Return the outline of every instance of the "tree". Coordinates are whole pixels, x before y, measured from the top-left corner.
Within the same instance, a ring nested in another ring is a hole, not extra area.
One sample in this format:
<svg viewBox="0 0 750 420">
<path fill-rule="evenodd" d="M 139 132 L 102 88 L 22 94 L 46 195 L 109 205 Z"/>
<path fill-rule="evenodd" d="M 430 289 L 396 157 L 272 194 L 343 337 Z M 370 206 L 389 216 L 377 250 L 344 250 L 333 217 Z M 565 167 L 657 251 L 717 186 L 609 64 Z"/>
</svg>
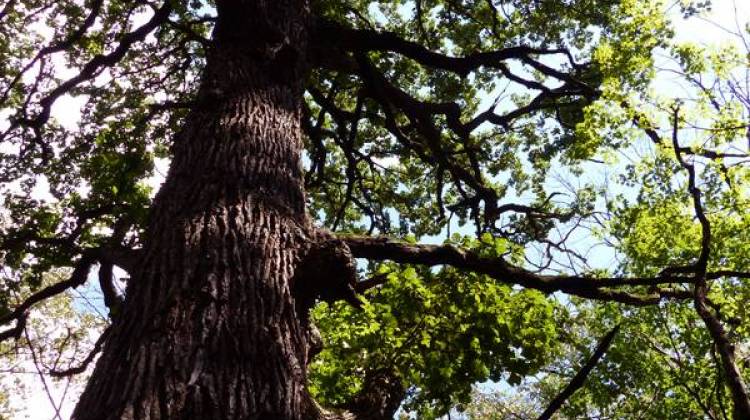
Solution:
<svg viewBox="0 0 750 420">
<path fill-rule="evenodd" d="M 664 138 L 660 120 L 639 105 L 653 73 L 652 52 L 667 41 L 670 28 L 659 3 L 645 0 L 375 2 L 324 0 L 181 2 L 57 2 L 9 0 L 0 12 L 1 106 L 9 121 L 3 129 L 0 169 L 6 188 L 3 257 L 10 274 L 4 279 L 0 324 L 13 324 L 0 333 L 0 340 L 19 339 L 33 305 L 85 283 L 94 266 L 112 323 L 103 334 L 103 350 L 73 415 L 77 419 L 235 418 L 286 419 L 392 418 L 402 401 L 425 416 L 436 416 L 469 397 L 472 383 L 490 378 L 516 383 L 541 369 L 561 348 L 564 321 L 576 315 L 549 294 L 560 293 L 603 307 L 661 307 L 691 301 L 716 352 L 737 419 L 750 416 L 750 403 L 722 308 L 711 292 L 750 276 L 745 260 L 733 260 L 717 250 L 718 207 L 730 218 L 741 214 L 743 165 L 727 167 L 727 190 L 711 176 L 727 156 L 718 150 L 737 141 L 734 134 L 707 148 L 684 147 L 677 136 L 686 116 L 674 105 L 666 121 L 673 136 Z M 690 210 L 697 220 L 681 220 L 687 245 L 676 255 L 643 254 L 617 270 L 593 269 L 571 244 L 581 230 L 603 223 L 619 251 L 637 249 L 639 214 L 624 198 L 616 203 L 593 185 L 551 184 L 557 168 L 581 179 L 590 159 L 631 144 L 624 126 L 635 127 L 676 160 L 650 162 L 648 167 L 680 174 L 661 196 L 641 195 L 675 218 Z M 71 96 L 85 98 L 79 122 L 70 128 L 54 120 L 55 107 Z M 145 183 L 157 157 L 171 161 L 165 181 L 153 198 Z M 70 267 L 69 279 L 45 286 L 42 276 L 58 267 Z M 457 228 L 462 231 L 440 246 L 416 241 Z M 602 344 L 580 375 L 583 380 L 614 337 L 601 333 Z M 130 274 L 124 296 L 113 283 L 115 265 Z M 602 222 L 602 204 L 617 219 Z M 47 183 L 49 198 L 34 196 Z M 328 342 L 323 346 L 316 324 L 322 327 Z M 575 392 L 581 380 L 560 388 Z M 34 292 L 20 299 L 20 287 Z"/>
</svg>

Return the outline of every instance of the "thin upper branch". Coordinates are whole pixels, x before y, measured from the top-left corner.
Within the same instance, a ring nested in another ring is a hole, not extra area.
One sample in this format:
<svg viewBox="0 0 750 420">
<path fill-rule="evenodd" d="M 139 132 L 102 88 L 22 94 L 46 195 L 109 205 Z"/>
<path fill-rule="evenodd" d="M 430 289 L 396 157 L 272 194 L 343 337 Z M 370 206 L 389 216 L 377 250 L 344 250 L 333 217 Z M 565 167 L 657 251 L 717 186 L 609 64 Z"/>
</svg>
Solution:
<svg viewBox="0 0 750 420">
<path fill-rule="evenodd" d="M 472 215 L 479 231 L 490 230 L 504 209 L 498 207 L 499 194 L 484 178 L 477 155 L 481 149 L 471 137 L 486 122 L 508 130 L 517 119 L 540 112 L 559 111 L 564 108 L 580 106 L 580 101 L 592 101 L 600 94 L 595 86 L 585 83 L 577 77 L 585 70 L 585 66 L 570 62 L 572 70 L 568 72 L 556 69 L 539 62 L 537 56 L 561 54 L 569 58 L 567 50 L 516 46 L 455 57 L 431 50 L 390 32 L 349 28 L 333 22 L 318 21 L 314 30 L 311 59 L 321 68 L 355 76 L 363 83 L 360 92 L 376 103 L 385 115 L 383 125 L 403 147 L 416 153 L 420 159 L 448 174 L 464 202 L 472 201 Z M 380 70 L 369 53 L 383 51 L 391 52 L 415 61 L 423 66 L 464 75 L 483 67 L 497 70 L 498 75 L 538 93 L 527 104 L 502 114 L 496 113 L 496 103 L 474 116 L 463 116 L 462 105 L 456 101 L 441 102 L 420 100 L 399 87 Z M 539 81 L 526 79 L 511 72 L 508 60 L 515 60 L 546 76 L 562 82 L 560 86 L 552 89 Z M 314 100 L 340 124 L 348 124 L 353 117 L 352 113 L 336 106 L 335 102 L 312 89 L 311 94 Z M 483 202 L 484 210 L 480 216 L 480 206 Z M 444 121 L 444 127 L 437 121 Z"/>
<path fill-rule="evenodd" d="M 108 338 L 111 330 L 111 325 L 104 330 L 95 343 L 93 348 L 80 364 L 63 370 L 52 370 L 48 373 L 54 377 L 66 377 L 83 373 L 101 350 L 104 344 Z"/>
<path fill-rule="evenodd" d="M 82 38 L 95 22 L 101 11 L 104 0 L 94 0 L 89 7 L 89 13 L 79 27 L 62 40 L 43 48 L 31 59 L 8 85 L 0 99 L 0 103 L 4 103 L 12 90 L 23 77 L 25 73 L 44 57 L 67 49 L 71 47 Z"/>
</svg>

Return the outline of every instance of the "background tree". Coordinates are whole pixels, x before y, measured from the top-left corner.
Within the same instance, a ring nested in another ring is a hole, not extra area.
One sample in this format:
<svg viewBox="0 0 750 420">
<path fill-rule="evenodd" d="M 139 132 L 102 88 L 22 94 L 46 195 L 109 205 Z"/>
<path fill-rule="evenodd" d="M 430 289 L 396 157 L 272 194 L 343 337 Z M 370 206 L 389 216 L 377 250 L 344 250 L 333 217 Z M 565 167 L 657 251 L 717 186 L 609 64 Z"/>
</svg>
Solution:
<svg viewBox="0 0 750 420">
<path fill-rule="evenodd" d="M 470 399 L 472 383 L 491 379 L 517 384 L 578 344 L 580 362 L 600 339 L 605 351 L 613 328 L 645 305 L 656 314 L 688 303 L 699 342 L 715 351 L 716 383 L 737 418 L 750 416 L 750 408 L 735 345 L 739 338 L 728 327 L 722 292 L 750 275 L 740 251 L 722 246 L 725 237 L 741 245 L 745 145 L 733 134 L 710 135 L 712 143 L 685 145 L 679 134 L 689 115 L 675 102 L 664 116 L 646 106 L 655 48 L 666 45 L 670 32 L 661 3 L 643 0 L 366 2 L 362 1 L 56 2 L 9 0 L 0 13 L 0 90 L 3 116 L 0 174 L 5 184 L 3 250 L 2 340 L 21 339 L 34 306 L 96 277 L 112 322 L 99 341 L 103 350 L 74 414 L 75 419 L 130 418 L 391 418 L 401 405 L 423 417 L 435 417 Z M 636 202 L 595 185 L 584 174 L 600 159 L 634 144 L 633 130 L 646 135 L 659 153 L 633 165 L 622 183 L 642 188 Z M 577 239 L 594 229 L 628 261 L 614 270 L 600 268 Z M 81 119 L 67 126 L 54 118 L 55 110 L 79 97 Z M 147 187 L 155 164 L 168 159 L 171 167 L 156 196 Z M 719 133 L 744 123 L 742 110 L 725 119 L 727 103 L 717 102 Z M 115 265 L 129 272 L 126 292 L 119 292 L 113 279 Z M 46 274 L 69 266 L 69 278 L 49 285 Z M 611 315 L 590 326 L 581 321 L 608 311 Z M 448 238 L 443 245 L 421 244 L 445 233 Z"/>
<path fill-rule="evenodd" d="M 592 335 L 602 334 L 611 323 L 621 324 L 621 333 L 609 349 L 606 362 L 593 372 L 586 388 L 572 397 L 561 413 L 563 419 L 594 415 L 607 418 L 694 418 L 723 419 L 732 417 L 731 398 L 717 348 L 707 331 L 701 329 L 700 315 L 687 303 L 627 310 L 616 306 L 573 302 L 577 312 L 567 329 L 574 332 L 565 345 L 564 356 L 545 368 L 546 373 L 525 383 L 523 391 L 532 406 L 542 404 L 576 371 L 581 346 L 590 345 Z M 747 86 L 748 16 L 746 12 L 726 19 L 707 22 L 723 33 L 724 43 L 711 45 L 688 42 L 672 42 L 660 66 L 660 88 L 639 101 L 639 109 L 645 109 L 650 121 L 661 121 L 666 136 L 676 133 L 681 152 L 693 156 L 693 161 L 701 170 L 703 189 L 711 192 L 705 196 L 705 205 L 711 215 L 712 251 L 718 254 L 725 266 L 745 265 L 745 202 L 730 197 L 744 196 L 742 182 L 734 183 L 734 176 L 744 173 L 747 155 L 748 90 Z M 664 152 L 659 143 L 661 135 L 650 131 L 622 155 L 638 165 L 627 165 L 620 176 L 625 185 L 635 185 L 637 195 L 631 198 L 623 194 L 615 200 L 608 229 L 617 238 L 628 238 L 620 245 L 622 270 L 633 274 L 655 272 L 668 261 L 676 261 L 697 248 L 700 236 L 683 190 L 674 188 L 686 182 L 674 176 L 680 172 L 674 149 Z M 740 278 L 714 282 L 710 297 L 711 304 L 723 321 L 735 346 L 740 367 L 745 372 L 747 360 L 747 338 L 744 331 L 746 286 Z M 512 406 L 507 394 L 480 392 L 468 408 L 469 418 L 484 418 L 481 413 Z M 682 115 L 676 128 L 672 116 L 677 112 Z M 514 411 L 507 408 L 505 418 L 514 418 Z M 689 14 L 699 11 L 687 9 Z"/>
</svg>

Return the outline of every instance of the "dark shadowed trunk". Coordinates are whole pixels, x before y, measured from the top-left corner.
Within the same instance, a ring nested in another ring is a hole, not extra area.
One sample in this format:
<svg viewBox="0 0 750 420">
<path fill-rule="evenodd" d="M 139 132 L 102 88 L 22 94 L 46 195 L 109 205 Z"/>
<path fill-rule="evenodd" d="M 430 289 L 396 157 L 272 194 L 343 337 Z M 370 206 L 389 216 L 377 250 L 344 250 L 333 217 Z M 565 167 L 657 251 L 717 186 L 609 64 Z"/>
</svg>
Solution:
<svg viewBox="0 0 750 420">
<path fill-rule="evenodd" d="M 128 288 L 127 299 L 93 375 L 74 413 L 75 420 L 128 419 L 304 419 L 324 417 L 306 391 L 306 365 L 318 344 L 307 325 L 306 312 L 316 288 L 293 286 L 295 269 L 315 234 L 306 216 L 301 165 L 300 103 L 307 69 L 305 57 L 309 8 L 305 0 L 220 1 L 214 47 L 210 52 L 196 106 L 174 143 L 172 167 L 153 207 L 141 261 Z"/>
</svg>

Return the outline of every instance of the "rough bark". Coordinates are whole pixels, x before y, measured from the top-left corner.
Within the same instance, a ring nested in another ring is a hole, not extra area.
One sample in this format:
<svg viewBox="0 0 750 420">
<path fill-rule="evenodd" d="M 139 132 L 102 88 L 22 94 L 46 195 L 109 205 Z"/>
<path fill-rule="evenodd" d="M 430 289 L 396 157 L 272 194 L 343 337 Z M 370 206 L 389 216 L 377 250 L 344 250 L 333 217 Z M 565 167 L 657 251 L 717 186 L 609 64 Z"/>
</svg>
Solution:
<svg viewBox="0 0 750 420">
<path fill-rule="evenodd" d="M 161 190 L 155 200 L 141 258 L 127 291 L 127 297 L 91 379 L 73 415 L 76 420 L 127 419 L 308 419 L 336 417 L 322 412 L 306 391 L 306 366 L 319 345 L 307 321 L 307 311 L 321 287 L 293 283 L 316 281 L 316 276 L 296 274 L 298 266 L 310 271 L 316 267 L 304 257 L 320 242 L 306 215 L 301 166 L 300 104 L 307 67 L 305 57 L 309 8 L 306 0 L 234 1 L 218 2 L 218 21 L 197 101 L 183 129 L 174 142 L 172 166 Z M 333 272 L 352 272 L 345 267 Z"/>
</svg>

